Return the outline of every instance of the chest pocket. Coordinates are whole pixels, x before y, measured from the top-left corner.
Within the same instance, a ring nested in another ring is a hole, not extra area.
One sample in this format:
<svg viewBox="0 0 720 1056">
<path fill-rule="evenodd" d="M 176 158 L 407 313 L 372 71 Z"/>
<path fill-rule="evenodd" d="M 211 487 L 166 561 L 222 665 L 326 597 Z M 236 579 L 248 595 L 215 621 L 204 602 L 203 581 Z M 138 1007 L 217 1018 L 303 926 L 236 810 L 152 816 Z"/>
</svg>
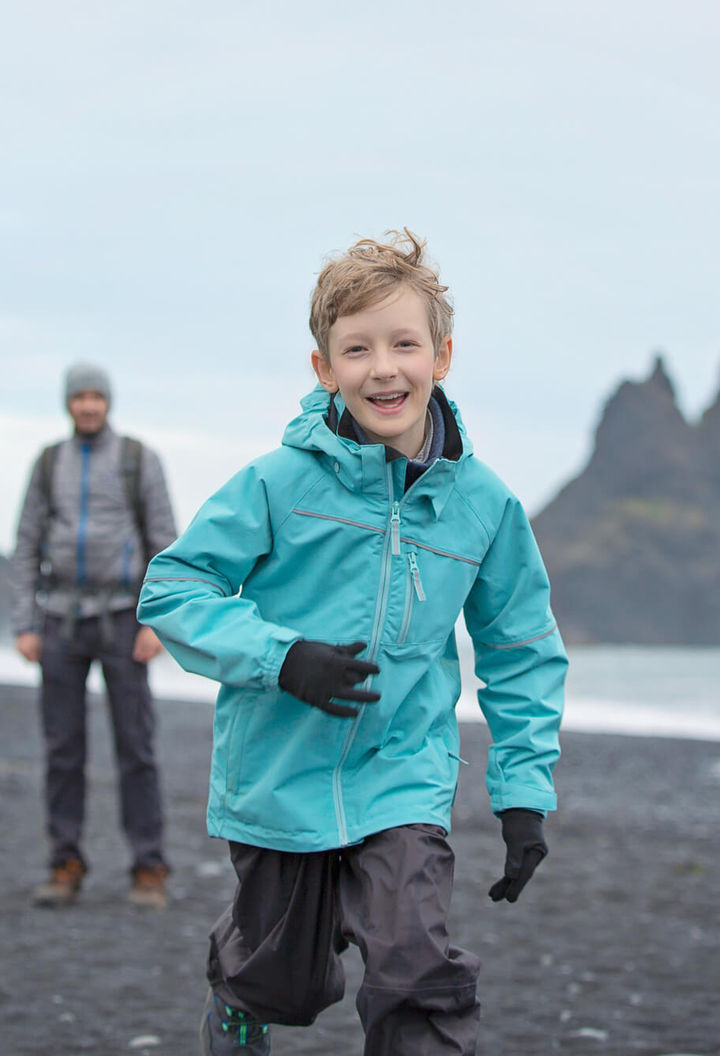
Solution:
<svg viewBox="0 0 720 1056">
<path fill-rule="evenodd" d="M 394 559 L 403 563 L 404 600 L 395 626 L 399 627 L 395 640 L 396 645 L 444 640 L 450 635 L 476 578 L 479 562 L 444 551 L 436 550 L 410 539 L 402 538 L 402 553 Z"/>
</svg>

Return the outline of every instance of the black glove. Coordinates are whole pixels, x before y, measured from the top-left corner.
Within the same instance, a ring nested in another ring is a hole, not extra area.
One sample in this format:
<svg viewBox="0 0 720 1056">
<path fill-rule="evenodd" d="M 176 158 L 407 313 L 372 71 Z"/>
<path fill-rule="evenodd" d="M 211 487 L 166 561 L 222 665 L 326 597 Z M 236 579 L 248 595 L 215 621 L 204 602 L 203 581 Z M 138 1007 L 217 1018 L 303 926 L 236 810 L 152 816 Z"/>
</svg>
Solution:
<svg viewBox="0 0 720 1056">
<path fill-rule="evenodd" d="M 517 901 L 519 895 L 548 851 L 543 835 L 542 826 L 543 817 L 537 812 L 520 808 L 512 808 L 501 813 L 502 833 L 507 849 L 505 868 L 505 875 L 492 886 L 489 892 L 490 898 L 497 903 L 504 898 L 513 903 Z"/>
<path fill-rule="evenodd" d="M 358 716 L 357 709 L 334 703 L 331 698 L 367 703 L 375 702 L 380 699 L 379 693 L 354 688 L 356 684 L 365 680 L 368 675 L 380 673 L 376 664 L 355 658 L 367 646 L 361 641 L 341 646 L 318 641 L 301 640 L 293 644 L 287 654 L 279 675 L 279 684 L 282 689 L 303 701 L 330 714 L 346 718 Z"/>
</svg>

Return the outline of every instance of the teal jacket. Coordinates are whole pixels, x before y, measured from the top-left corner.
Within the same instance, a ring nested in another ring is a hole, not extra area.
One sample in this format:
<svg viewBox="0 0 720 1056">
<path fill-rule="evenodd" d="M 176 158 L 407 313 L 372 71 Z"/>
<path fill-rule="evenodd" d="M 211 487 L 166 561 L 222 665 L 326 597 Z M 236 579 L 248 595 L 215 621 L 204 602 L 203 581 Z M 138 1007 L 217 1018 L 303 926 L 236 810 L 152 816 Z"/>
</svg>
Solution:
<svg viewBox="0 0 720 1056">
<path fill-rule="evenodd" d="M 287 427 L 281 448 L 247 465 L 204 504 L 184 534 L 150 562 L 138 609 L 139 620 L 152 626 L 183 668 L 221 682 L 216 706 L 208 815 L 209 834 L 274 849 L 307 852 L 343 846 L 390 827 L 425 821 L 448 829 L 458 774 L 459 736 L 455 710 L 461 687 L 454 627 L 462 612 L 474 645 L 477 674 L 484 684 L 477 696 L 493 737 L 486 780 L 494 812 L 518 806 L 544 812 L 556 806 L 551 774 L 559 753 L 558 738 L 566 659 L 550 608 L 548 579 L 526 517 L 516 497 L 475 457 L 457 417 L 458 459 L 440 458 L 404 493 L 405 458 L 387 461 L 383 445 L 360 445 L 333 432 L 326 423 L 329 395 L 319 387 L 303 401 L 303 412 Z M 369 680 L 382 699 L 361 708 L 356 720 L 333 717 L 279 690 L 278 675 L 290 645 L 301 638 L 343 643 L 364 640 L 381 673 Z"/>
</svg>

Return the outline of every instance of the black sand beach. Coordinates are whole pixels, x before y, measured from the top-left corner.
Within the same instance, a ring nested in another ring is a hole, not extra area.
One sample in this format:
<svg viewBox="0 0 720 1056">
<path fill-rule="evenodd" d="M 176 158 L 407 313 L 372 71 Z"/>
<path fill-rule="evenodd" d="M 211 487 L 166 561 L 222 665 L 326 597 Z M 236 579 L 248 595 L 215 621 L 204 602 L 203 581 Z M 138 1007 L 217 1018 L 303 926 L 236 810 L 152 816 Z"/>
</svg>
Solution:
<svg viewBox="0 0 720 1056">
<path fill-rule="evenodd" d="M 463 754 L 473 765 L 462 769 L 452 840 L 457 856 L 453 938 L 481 954 L 482 1056 L 539 1056 L 720 1054 L 720 851 L 719 840 L 720 743 L 566 733 L 557 781 L 562 808 L 545 825 L 551 852 L 516 906 L 492 904 L 485 893 L 502 869 L 503 851 L 498 823 L 490 814 L 484 786 L 486 731 L 480 724 L 463 727 Z M 128 854 L 118 831 L 113 767 L 102 703 L 94 698 L 87 849 L 93 869 L 79 903 L 64 912 L 30 907 L 29 892 L 44 876 L 45 850 L 41 804 L 42 763 L 33 691 L 0 687 L 0 792 L 2 797 L 0 1047 L 3 1056 L 146 1053 L 150 1056 L 195 1056 L 198 1018 L 205 994 L 203 969 L 208 929 L 232 894 L 233 876 L 223 844 L 205 836 L 204 817 L 212 709 L 206 705 L 164 701 L 158 705 L 173 898 L 165 913 L 139 909 L 126 904 Z M 346 998 L 307 1029 L 274 1028 L 274 1055 L 359 1056 L 363 1042 L 353 1003 L 360 965 L 353 949 L 346 955 L 348 984 Z"/>
</svg>

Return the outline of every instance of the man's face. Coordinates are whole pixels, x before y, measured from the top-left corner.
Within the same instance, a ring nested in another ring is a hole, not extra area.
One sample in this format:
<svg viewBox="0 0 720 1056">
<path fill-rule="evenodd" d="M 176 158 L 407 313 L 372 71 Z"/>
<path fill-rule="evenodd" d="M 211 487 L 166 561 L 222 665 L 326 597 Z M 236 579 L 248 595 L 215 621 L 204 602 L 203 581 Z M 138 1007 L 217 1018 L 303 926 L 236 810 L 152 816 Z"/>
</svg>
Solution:
<svg viewBox="0 0 720 1056">
<path fill-rule="evenodd" d="M 316 351 L 312 357 L 313 365 L 321 384 L 329 392 L 339 391 L 349 411 L 371 442 L 390 445 L 410 459 L 416 456 L 424 441 L 427 408 L 434 383 L 447 375 L 452 353 L 452 342 L 448 336 L 443 339 L 439 352 L 435 354 L 425 303 L 421 295 L 406 287 L 402 286 L 383 301 L 357 313 L 339 318 L 330 329 L 328 340 L 329 362 Z"/>
<path fill-rule="evenodd" d="M 94 390 L 85 390 L 71 398 L 68 404 L 68 409 L 78 433 L 86 435 L 98 434 L 105 424 L 109 409 L 109 404 L 106 398 L 100 393 Z"/>
</svg>

